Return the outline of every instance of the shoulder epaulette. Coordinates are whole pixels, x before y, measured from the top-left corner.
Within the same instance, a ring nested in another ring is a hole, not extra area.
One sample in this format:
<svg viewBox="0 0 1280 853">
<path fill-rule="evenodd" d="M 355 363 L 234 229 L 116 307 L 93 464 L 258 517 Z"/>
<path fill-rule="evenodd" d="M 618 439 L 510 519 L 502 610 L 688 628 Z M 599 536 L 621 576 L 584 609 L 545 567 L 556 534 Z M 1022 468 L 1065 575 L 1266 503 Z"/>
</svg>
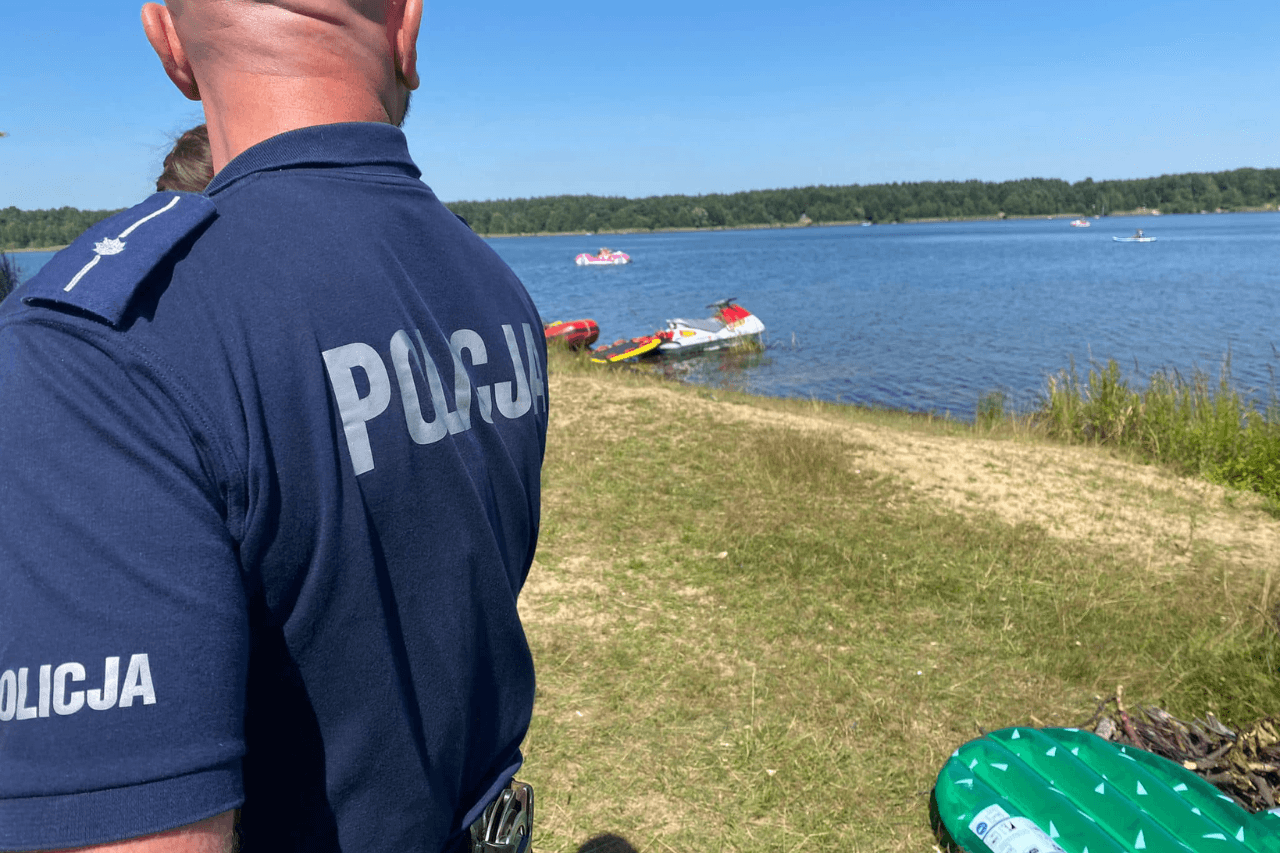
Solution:
<svg viewBox="0 0 1280 853">
<path fill-rule="evenodd" d="M 92 315 L 113 326 L 120 322 L 132 297 L 139 286 L 179 243 L 202 228 L 216 216 L 215 204 L 206 196 L 190 193 L 165 192 L 155 194 L 140 204 L 91 226 L 71 245 L 59 252 L 21 289 L 23 302 L 29 305 L 67 306 Z"/>
</svg>

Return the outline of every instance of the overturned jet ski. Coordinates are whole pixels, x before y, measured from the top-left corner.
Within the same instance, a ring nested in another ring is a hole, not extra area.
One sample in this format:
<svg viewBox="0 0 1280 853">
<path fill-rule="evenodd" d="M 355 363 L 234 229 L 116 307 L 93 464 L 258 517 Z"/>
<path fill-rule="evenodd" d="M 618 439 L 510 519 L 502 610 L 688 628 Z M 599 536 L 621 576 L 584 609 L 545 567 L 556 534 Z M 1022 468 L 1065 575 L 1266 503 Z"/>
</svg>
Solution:
<svg viewBox="0 0 1280 853">
<path fill-rule="evenodd" d="M 694 320 L 679 318 L 666 320 L 666 328 L 651 335 L 616 341 L 612 344 L 593 349 L 591 359 L 599 363 L 615 362 L 647 356 L 676 356 L 724 349 L 735 346 L 758 344 L 765 327 L 761 320 L 748 310 L 736 304 L 735 297 L 713 303 L 706 307 L 715 309 L 714 316 Z"/>
</svg>

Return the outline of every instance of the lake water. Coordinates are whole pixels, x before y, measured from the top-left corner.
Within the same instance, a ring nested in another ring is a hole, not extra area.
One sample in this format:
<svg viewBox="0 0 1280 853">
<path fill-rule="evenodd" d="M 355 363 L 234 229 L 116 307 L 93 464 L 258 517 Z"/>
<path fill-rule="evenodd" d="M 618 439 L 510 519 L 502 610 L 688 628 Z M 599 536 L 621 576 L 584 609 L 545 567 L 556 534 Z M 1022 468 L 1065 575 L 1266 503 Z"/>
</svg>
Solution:
<svg viewBox="0 0 1280 853">
<path fill-rule="evenodd" d="M 709 317 L 708 302 L 734 296 L 768 326 L 765 352 L 750 357 L 709 355 L 668 365 L 667 372 L 690 381 L 764 394 L 927 411 L 969 419 L 981 395 L 1000 390 L 1022 409 L 1035 403 L 1051 375 L 1075 363 L 1083 374 L 1090 363 L 1114 358 L 1140 385 L 1158 368 L 1217 373 L 1228 352 L 1236 386 L 1268 400 L 1280 358 L 1280 213 L 1112 218 L 1095 220 L 1090 228 L 1071 228 L 1066 219 L 832 227 L 799 229 L 491 239 L 490 244 L 520 274 L 545 320 L 596 319 L 604 342 L 656 331 L 668 317 Z M 575 267 L 573 257 L 603 245 L 629 253 L 634 263 L 617 267 Z M 1121 244 L 1110 238 L 1131 235 L 1136 227 L 1159 239 L 1151 244 Z M 26 272 L 43 265 L 48 253 L 13 255 Z"/>
<path fill-rule="evenodd" d="M 998 389 L 1023 408 L 1036 402 L 1051 373 L 1113 357 L 1142 384 L 1156 368 L 1175 368 L 1188 377 L 1196 367 L 1216 375 L 1228 351 L 1237 386 L 1269 394 L 1280 336 L 1280 213 L 1108 218 L 1074 229 L 1066 219 L 888 225 L 753 231 L 497 239 L 491 243 L 525 281 L 546 319 L 595 318 L 606 341 L 654 331 L 670 316 L 707 316 L 703 305 L 733 295 L 762 319 L 770 331 L 764 356 L 751 362 L 709 358 L 676 366 L 693 380 L 761 393 L 939 412 L 970 419 L 981 395 Z M 603 243 L 633 255 L 630 266 L 577 268 L 570 259 Z M 1138 227 L 1159 240 L 1145 244 L 1115 243 L 1111 236 L 1129 236 Z"/>
</svg>

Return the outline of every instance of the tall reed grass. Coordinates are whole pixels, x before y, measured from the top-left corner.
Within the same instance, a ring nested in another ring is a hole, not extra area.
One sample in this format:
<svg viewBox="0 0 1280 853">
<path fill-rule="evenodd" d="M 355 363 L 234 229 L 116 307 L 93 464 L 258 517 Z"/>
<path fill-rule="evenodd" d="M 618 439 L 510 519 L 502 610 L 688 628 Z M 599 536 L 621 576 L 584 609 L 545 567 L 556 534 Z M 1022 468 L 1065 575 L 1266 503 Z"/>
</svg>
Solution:
<svg viewBox="0 0 1280 853">
<path fill-rule="evenodd" d="M 1261 493 L 1280 507 L 1280 404 L 1273 386 L 1268 403 L 1261 408 L 1234 385 L 1228 356 L 1216 382 L 1206 373 L 1197 369 L 1189 380 L 1173 369 L 1154 372 L 1145 388 L 1132 388 L 1115 361 L 1091 365 L 1086 381 L 1081 381 L 1075 365 L 1048 378 L 1041 406 L 1031 417 L 1050 437 L 1132 449 L 1147 460 L 1170 465 L 1182 472 L 1204 477 L 1220 484 Z"/>
</svg>

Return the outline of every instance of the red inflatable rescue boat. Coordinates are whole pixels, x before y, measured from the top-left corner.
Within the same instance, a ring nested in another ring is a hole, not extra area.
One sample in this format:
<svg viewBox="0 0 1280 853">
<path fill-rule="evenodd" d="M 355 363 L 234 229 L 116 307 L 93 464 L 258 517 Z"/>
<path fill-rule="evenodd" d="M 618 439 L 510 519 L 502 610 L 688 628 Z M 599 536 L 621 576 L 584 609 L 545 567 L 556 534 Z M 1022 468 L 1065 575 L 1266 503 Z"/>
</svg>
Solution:
<svg viewBox="0 0 1280 853">
<path fill-rule="evenodd" d="M 571 321 L 558 321 L 544 325 L 544 333 L 549 344 L 558 343 L 574 351 L 588 347 L 599 338 L 599 328 L 595 320 L 589 319 L 580 319 Z"/>
</svg>

